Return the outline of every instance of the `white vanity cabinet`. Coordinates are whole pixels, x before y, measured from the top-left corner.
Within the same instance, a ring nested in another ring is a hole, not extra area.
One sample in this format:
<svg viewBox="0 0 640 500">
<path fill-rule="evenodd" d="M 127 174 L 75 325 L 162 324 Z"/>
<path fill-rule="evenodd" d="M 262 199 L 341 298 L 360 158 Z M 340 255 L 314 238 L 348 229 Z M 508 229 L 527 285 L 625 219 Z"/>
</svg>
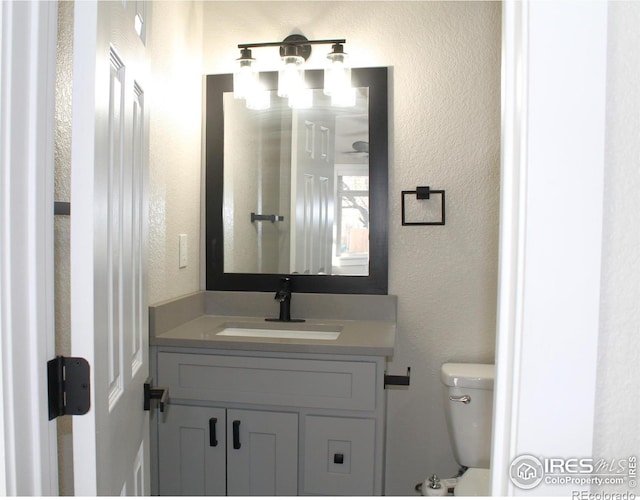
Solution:
<svg viewBox="0 0 640 500">
<path fill-rule="evenodd" d="M 168 387 L 170 402 L 163 413 L 157 413 L 158 491 L 161 495 L 381 495 L 384 446 L 384 357 L 327 354 L 238 351 L 155 347 L 157 385 Z"/>
</svg>

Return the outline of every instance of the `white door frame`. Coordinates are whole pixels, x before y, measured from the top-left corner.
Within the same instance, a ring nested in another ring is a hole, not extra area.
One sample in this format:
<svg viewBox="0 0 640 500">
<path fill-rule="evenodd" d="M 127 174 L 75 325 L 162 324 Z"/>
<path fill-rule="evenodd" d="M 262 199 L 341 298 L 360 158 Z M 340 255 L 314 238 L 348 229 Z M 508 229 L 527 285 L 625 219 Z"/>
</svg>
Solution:
<svg viewBox="0 0 640 500">
<path fill-rule="evenodd" d="M 0 437 L 0 459 L 3 466 L 0 475 L 0 495 L 58 495 L 56 424 L 48 421 L 46 361 L 54 356 L 53 243 L 54 109 L 57 24 L 57 3 L 30 0 L 22 2 L 1 2 L 0 105 L 0 320 L 1 327 L 0 360 L 2 367 L 0 375 L 0 419 L 4 433 Z"/>
<path fill-rule="evenodd" d="M 559 458 L 590 457 L 592 453 L 597 354 L 602 233 L 605 126 L 607 34 L 607 2 L 556 2 L 507 0 L 503 5 L 502 161 L 498 328 L 496 352 L 497 375 L 495 393 L 492 462 L 492 494 L 502 496 L 528 493 L 514 486 L 508 476 L 510 461 L 523 454 Z M 567 495 L 580 488 L 572 485 L 554 486 L 543 483 L 530 492 L 536 495 Z"/>
</svg>

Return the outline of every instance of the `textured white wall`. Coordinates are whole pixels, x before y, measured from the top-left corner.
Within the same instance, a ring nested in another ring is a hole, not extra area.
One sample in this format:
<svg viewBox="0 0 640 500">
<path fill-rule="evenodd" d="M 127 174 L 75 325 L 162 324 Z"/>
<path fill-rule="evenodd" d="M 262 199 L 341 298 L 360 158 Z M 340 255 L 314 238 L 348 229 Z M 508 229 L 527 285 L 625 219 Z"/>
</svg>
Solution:
<svg viewBox="0 0 640 500">
<path fill-rule="evenodd" d="M 73 2 L 60 2 L 58 8 L 58 35 L 57 48 L 55 122 L 55 160 L 54 197 L 55 201 L 70 202 L 71 150 L 72 88 L 73 58 L 73 18 L 74 6 Z M 55 216 L 54 223 L 55 306 L 55 336 L 56 354 L 66 356 L 71 356 L 70 312 L 70 216 Z M 64 496 L 73 495 L 72 416 L 63 416 L 57 419 L 58 440 L 59 493 Z"/>
<path fill-rule="evenodd" d="M 152 13 L 148 41 L 152 72 L 149 175 L 150 189 L 149 246 L 148 274 L 149 280 L 149 303 L 152 304 L 180 296 L 200 289 L 200 217 L 202 73 L 201 69 L 202 35 L 202 2 L 170 2 L 149 2 Z M 188 266 L 180 270 L 178 263 L 178 234 L 188 234 Z"/>
<path fill-rule="evenodd" d="M 290 33 L 299 32 L 310 38 L 346 37 L 346 51 L 352 56 L 355 66 L 391 66 L 390 107 L 390 236 L 390 293 L 399 297 L 397 350 L 388 371 L 401 374 L 411 365 L 412 377 L 409 390 L 388 390 L 386 493 L 392 495 L 412 494 L 415 484 L 434 472 L 443 477 L 453 476 L 457 470 L 447 435 L 439 368 L 445 361 L 492 362 L 494 354 L 497 266 L 500 117 L 500 72 L 501 12 L 500 3 L 478 2 L 204 2 L 203 73 L 229 73 L 238 54 L 237 43 L 281 40 Z M 447 226 L 402 227 L 400 223 L 400 192 L 424 184 L 447 190 Z M 254 56 L 264 62 L 267 70 L 275 68 L 277 49 L 255 49 Z M 315 48 L 308 66 L 321 67 L 328 47 Z"/>
<path fill-rule="evenodd" d="M 594 435 L 594 458 L 620 459 L 640 453 L 640 435 L 638 431 L 638 415 L 640 411 L 640 400 L 636 397 L 638 384 L 638 367 L 640 363 L 640 346 L 638 339 L 640 316 L 638 301 L 640 294 L 640 227 L 637 222 L 640 211 L 640 140 L 640 89 L 637 84 L 640 77 L 640 2 L 609 2 L 609 33 L 607 95 L 607 130 L 604 205 L 599 354 Z M 618 487 L 607 487 L 606 491 L 629 491 L 626 484 Z"/>
</svg>

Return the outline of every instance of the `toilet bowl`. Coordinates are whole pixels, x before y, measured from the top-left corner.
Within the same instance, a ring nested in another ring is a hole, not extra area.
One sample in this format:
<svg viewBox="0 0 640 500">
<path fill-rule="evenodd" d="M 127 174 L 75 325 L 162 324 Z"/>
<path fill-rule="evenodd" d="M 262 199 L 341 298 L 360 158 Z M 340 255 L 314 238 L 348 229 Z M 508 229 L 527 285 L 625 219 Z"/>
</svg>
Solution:
<svg viewBox="0 0 640 500">
<path fill-rule="evenodd" d="M 442 365 L 441 380 L 444 385 L 445 405 L 447 425 L 455 459 L 462 466 L 467 469 L 457 480 L 454 489 L 454 496 L 488 496 L 490 492 L 490 460 L 494 378 L 495 378 L 495 366 L 486 364 L 447 363 Z"/>
<path fill-rule="evenodd" d="M 458 480 L 454 488 L 454 496 L 490 496 L 490 469 L 470 468 L 465 471 L 465 472 Z"/>
</svg>

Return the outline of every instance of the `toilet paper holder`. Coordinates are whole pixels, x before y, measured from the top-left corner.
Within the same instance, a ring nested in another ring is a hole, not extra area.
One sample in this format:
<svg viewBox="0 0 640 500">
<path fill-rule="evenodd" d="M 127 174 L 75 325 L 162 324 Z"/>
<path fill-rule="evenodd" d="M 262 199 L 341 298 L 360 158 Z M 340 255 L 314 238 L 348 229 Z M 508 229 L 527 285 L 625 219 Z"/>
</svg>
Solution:
<svg viewBox="0 0 640 500">
<path fill-rule="evenodd" d="M 407 375 L 388 375 L 385 371 L 384 378 L 384 387 L 391 386 L 410 386 L 410 367 L 407 367 Z"/>
</svg>

